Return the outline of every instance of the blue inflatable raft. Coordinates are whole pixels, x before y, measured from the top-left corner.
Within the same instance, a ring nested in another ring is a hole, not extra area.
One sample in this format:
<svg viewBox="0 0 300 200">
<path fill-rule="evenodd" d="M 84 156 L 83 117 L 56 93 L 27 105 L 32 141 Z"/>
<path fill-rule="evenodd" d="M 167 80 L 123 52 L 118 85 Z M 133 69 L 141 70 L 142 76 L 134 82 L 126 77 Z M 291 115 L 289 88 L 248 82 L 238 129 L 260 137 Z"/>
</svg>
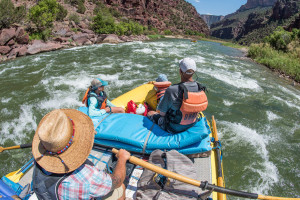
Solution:
<svg viewBox="0 0 300 200">
<path fill-rule="evenodd" d="M 163 130 L 157 125 L 155 124 L 146 117 L 139 115 L 124 113 L 126 114 L 107 114 L 100 117 L 91 117 L 97 132 L 94 143 L 102 145 L 117 148 L 122 148 L 134 152 L 149 154 L 156 149 L 167 150 L 175 149 L 184 154 L 190 154 L 201 153 L 211 151 L 210 139 L 209 135 L 211 132 L 205 117 L 203 117 L 197 122 L 195 126 L 182 133 L 174 134 L 169 133 Z M 88 111 L 87 107 L 80 107 L 78 110 L 88 115 Z"/>
</svg>

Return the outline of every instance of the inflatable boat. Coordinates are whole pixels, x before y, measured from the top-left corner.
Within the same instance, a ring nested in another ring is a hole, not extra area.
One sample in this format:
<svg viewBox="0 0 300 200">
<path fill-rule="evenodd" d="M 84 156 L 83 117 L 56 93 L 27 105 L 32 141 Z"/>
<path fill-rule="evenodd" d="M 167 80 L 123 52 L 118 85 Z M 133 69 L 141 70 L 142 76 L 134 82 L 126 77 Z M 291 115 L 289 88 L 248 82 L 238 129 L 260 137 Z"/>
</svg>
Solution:
<svg viewBox="0 0 300 200">
<path fill-rule="evenodd" d="M 224 187 L 220 143 L 217 136 L 216 124 L 213 118 L 211 125 L 202 112 L 199 115 L 199 121 L 191 128 L 184 132 L 176 134 L 169 133 L 163 130 L 143 115 L 125 113 L 123 114 L 108 114 L 98 117 L 91 117 L 96 131 L 94 146 L 89 158 L 100 170 L 112 171 L 116 160 L 112 152 L 112 148 L 125 149 L 129 151 L 134 155 L 145 160 L 147 160 L 152 152 L 157 149 L 166 152 L 172 150 L 176 150 L 185 155 L 192 161 L 197 172 L 197 180 Z M 32 198 L 30 193 L 26 194 L 26 190 L 30 190 L 30 186 L 33 169 L 31 161 L 22 167 L 24 175 L 17 181 L 12 181 L 9 176 L 3 176 L 0 185 L 0 199 L 4 197 L 8 199 L 18 196 L 24 199 Z M 116 106 L 126 108 L 129 101 L 134 101 L 137 105 L 147 103 L 151 110 L 156 110 L 157 103 L 156 96 L 156 91 L 152 82 L 148 82 L 122 95 L 111 101 Z M 137 190 L 137 183 L 143 172 L 142 167 L 131 164 L 127 166 L 127 177 L 125 181 L 126 188 L 126 199 L 135 199 Z M 222 200 L 226 199 L 226 195 L 214 192 L 210 192 L 204 199 Z M 88 107 L 80 107 L 78 110 L 88 115 Z M 206 191 L 197 190 L 201 196 Z"/>
</svg>

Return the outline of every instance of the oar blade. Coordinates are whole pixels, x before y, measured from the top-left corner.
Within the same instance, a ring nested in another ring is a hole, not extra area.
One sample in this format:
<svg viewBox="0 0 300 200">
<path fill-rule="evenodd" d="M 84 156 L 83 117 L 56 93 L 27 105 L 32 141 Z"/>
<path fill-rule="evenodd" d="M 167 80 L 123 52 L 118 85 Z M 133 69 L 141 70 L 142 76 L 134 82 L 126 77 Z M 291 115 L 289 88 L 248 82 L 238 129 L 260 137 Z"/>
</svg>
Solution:
<svg viewBox="0 0 300 200">
<path fill-rule="evenodd" d="M 12 172 L 6 175 L 7 178 L 12 181 L 16 183 L 19 182 L 20 179 L 23 175 L 23 173 L 19 171 L 22 169 L 19 169 L 19 170 Z"/>
</svg>

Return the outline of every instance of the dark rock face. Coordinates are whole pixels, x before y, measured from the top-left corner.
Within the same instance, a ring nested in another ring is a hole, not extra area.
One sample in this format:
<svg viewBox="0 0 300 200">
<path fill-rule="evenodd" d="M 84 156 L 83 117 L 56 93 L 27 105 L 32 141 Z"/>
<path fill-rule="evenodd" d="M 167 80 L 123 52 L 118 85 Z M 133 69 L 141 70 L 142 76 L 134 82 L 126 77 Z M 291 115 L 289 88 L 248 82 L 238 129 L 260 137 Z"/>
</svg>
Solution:
<svg viewBox="0 0 300 200">
<path fill-rule="evenodd" d="M 284 19 L 288 19 L 289 18 L 295 14 L 300 11 L 297 7 L 297 3 L 296 0 L 278 0 L 273 8 L 273 13 L 271 17 L 271 19 L 276 20 Z"/>
<path fill-rule="evenodd" d="M 123 15 L 128 18 L 137 21 L 143 25 L 151 26 L 156 28 L 161 31 L 168 29 L 177 32 L 182 33 L 184 29 L 187 30 L 187 29 L 203 33 L 207 35 L 209 34 L 209 30 L 206 24 L 197 12 L 195 8 L 189 3 L 183 0 L 124 0 L 104 0 L 107 5 L 116 9 Z"/>
<path fill-rule="evenodd" d="M 224 39 L 233 39 L 242 43 L 248 44 L 255 39 L 256 41 L 260 41 L 266 36 L 272 32 L 276 27 L 276 25 L 287 26 L 286 24 L 284 25 L 280 24 L 283 20 L 288 19 L 295 16 L 300 11 L 299 7 L 299 0 L 279 0 L 275 3 L 273 7 L 257 8 L 253 8 L 254 5 L 265 6 L 269 5 L 273 2 L 271 0 L 267 1 L 263 0 L 248 0 L 247 4 L 243 6 L 236 12 L 225 17 L 225 19 L 211 25 L 211 34 L 212 36 Z M 299 20 L 295 19 L 291 24 L 287 24 L 291 26 L 285 28 L 290 31 L 293 27 L 298 27 Z M 252 32 L 256 32 L 255 34 L 262 38 L 255 38 Z M 242 7 L 246 9 L 253 9 L 249 10 L 243 11 Z M 242 16 L 247 14 L 247 17 L 242 18 Z M 247 39 L 250 33 L 252 36 Z"/>
<path fill-rule="evenodd" d="M 224 19 L 224 16 L 208 15 L 200 15 L 201 17 L 206 23 L 210 28 L 211 24 L 218 22 Z"/>
<path fill-rule="evenodd" d="M 248 0 L 246 4 L 241 6 L 237 11 L 238 12 L 247 10 L 258 7 L 264 7 L 273 6 L 277 0 Z"/>
</svg>

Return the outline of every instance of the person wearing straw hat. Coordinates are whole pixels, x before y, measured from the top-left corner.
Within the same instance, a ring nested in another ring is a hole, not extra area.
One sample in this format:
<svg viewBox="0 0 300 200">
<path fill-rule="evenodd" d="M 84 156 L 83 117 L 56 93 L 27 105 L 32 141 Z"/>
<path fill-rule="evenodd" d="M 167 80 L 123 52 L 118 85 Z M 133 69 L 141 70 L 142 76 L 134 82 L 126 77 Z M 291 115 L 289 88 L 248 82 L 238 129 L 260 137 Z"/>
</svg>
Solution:
<svg viewBox="0 0 300 200">
<path fill-rule="evenodd" d="M 163 129 L 171 133 L 177 133 L 185 131 L 195 125 L 197 121 L 198 117 L 198 113 L 206 109 L 208 103 L 207 98 L 205 94 L 206 88 L 193 80 L 193 76 L 196 71 L 196 63 L 193 59 L 189 58 L 183 58 L 179 63 L 179 72 L 181 80 L 180 83 L 169 86 L 166 90 L 163 97 L 157 107 L 157 111 L 149 111 L 147 115 L 150 119 L 157 124 Z"/>
<path fill-rule="evenodd" d="M 82 101 L 89 109 L 89 116 L 99 116 L 103 115 L 107 113 L 125 113 L 125 109 L 121 107 L 117 107 L 111 103 L 108 99 L 105 91 L 104 90 L 104 86 L 108 86 L 108 82 L 103 80 L 99 78 L 95 78 L 97 79 L 93 79 L 90 86 L 87 90 Z"/>
<path fill-rule="evenodd" d="M 99 170 L 87 159 L 93 146 L 95 131 L 91 118 L 78 110 L 70 109 L 56 109 L 45 115 L 40 122 L 35 133 L 32 144 L 32 151 L 35 163 L 32 186 L 33 190 L 39 199 L 91 199 L 97 197 L 103 197 L 108 194 L 104 199 L 125 199 L 125 188 L 123 183 L 126 173 L 126 162 L 130 156 L 129 152 L 122 150 L 117 154 L 118 162 L 113 174 L 111 175 Z"/>
</svg>

